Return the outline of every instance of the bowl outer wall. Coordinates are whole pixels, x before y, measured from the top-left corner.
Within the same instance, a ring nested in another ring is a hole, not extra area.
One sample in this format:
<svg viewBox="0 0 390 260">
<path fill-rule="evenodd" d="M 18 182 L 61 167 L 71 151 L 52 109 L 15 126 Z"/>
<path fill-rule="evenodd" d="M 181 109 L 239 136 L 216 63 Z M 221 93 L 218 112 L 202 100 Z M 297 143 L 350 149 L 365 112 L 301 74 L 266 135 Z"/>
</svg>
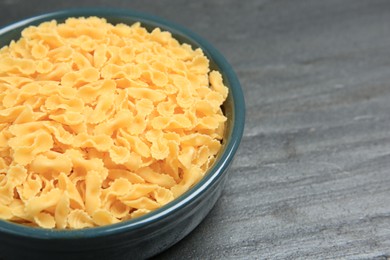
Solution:
<svg viewBox="0 0 390 260">
<path fill-rule="evenodd" d="M 143 217 L 125 222 L 109 226 L 89 229 L 68 231 L 49 230 L 27 227 L 11 223 L 0 221 L 0 259 L 2 253 L 23 247 L 30 250 L 34 247 L 37 252 L 50 249 L 71 252 L 89 251 L 99 245 L 102 249 L 123 244 L 128 245 L 140 245 L 141 238 L 145 240 L 161 236 L 165 229 L 167 242 L 150 248 L 150 254 L 152 255 L 175 243 L 195 228 L 211 209 L 220 194 L 227 175 L 227 170 L 239 145 L 243 133 L 245 118 L 245 102 L 238 79 L 231 67 L 221 54 L 202 38 L 180 26 L 157 17 L 129 10 L 103 9 L 90 8 L 84 9 L 66 10 L 37 16 L 20 21 L 0 29 L 0 46 L 6 45 L 12 40 L 18 39 L 22 29 L 30 25 L 36 25 L 42 22 L 54 19 L 60 22 L 68 17 L 91 16 L 105 17 L 111 23 L 123 23 L 130 24 L 136 21 L 140 21 L 142 25 L 149 29 L 156 27 L 170 31 L 177 40 L 201 47 L 210 60 L 210 68 L 219 70 L 222 74 L 226 84 L 229 88 L 228 100 L 224 104 L 225 112 L 229 119 L 223 151 L 213 166 L 199 183 L 175 201 Z M 180 223 L 185 223 L 179 231 Z M 209 194 L 216 196 L 211 198 Z M 173 237 L 172 233 L 178 234 Z"/>
</svg>

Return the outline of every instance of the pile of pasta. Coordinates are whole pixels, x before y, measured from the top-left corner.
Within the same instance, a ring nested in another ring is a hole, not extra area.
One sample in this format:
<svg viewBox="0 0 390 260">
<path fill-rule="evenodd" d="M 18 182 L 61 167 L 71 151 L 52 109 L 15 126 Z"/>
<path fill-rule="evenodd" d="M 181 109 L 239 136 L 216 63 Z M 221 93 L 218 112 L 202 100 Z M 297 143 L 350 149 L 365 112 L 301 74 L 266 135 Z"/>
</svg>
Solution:
<svg viewBox="0 0 390 260">
<path fill-rule="evenodd" d="M 214 161 L 221 146 L 226 118 L 220 107 L 228 95 L 228 91 L 219 72 L 210 70 L 209 61 L 200 48 L 194 50 L 190 45 L 180 43 L 168 32 L 156 28 L 150 32 L 138 23 L 131 25 L 120 24 L 114 25 L 98 17 L 68 18 L 63 24 L 51 21 L 24 29 L 21 38 L 0 49 L 0 219 L 44 228 L 77 229 L 112 224 L 144 215 L 168 203 L 181 195 L 201 179 Z"/>
</svg>

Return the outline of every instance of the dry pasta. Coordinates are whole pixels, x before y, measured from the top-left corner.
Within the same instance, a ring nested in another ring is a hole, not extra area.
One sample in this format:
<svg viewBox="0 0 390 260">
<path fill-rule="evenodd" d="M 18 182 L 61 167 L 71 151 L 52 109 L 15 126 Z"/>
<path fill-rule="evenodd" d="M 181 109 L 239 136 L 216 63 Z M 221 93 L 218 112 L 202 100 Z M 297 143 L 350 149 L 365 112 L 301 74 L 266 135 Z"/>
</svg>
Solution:
<svg viewBox="0 0 390 260">
<path fill-rule="evenodd" d="M 149 32 L 137 22 L 130 26 L 122 24 L 112 25 L 99 17 L 69 18 L 63 24 L 52 21 L 24 29 L 21 38 L 0 49 L 0 218 L 18 223 L 46 228 L 75 229 L 106 225 L 142 216 L 170 202 L 182 194 L 200 180 L 213 162 L 221 146 L 226 118 L 222 112 L 221 105 L 227 97 L 228 91 L 219 72 L 210 70 L 209 61 L 200 48 L 194 50 L 189 44 L 180 44 L 170 33 L 157 28 Z"/>
</svg>

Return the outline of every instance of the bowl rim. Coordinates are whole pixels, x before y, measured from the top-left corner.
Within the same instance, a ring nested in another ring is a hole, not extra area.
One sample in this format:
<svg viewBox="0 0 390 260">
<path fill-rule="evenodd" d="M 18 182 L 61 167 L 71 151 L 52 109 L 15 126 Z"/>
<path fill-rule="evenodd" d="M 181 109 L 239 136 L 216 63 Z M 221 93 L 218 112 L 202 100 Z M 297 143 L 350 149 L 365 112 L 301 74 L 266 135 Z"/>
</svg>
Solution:
<svg viewBox="0 0 390 260">
<path fill-rule="evenodd" d="M 55 19 L 65 19 L 69 17 L 96 16 L 109 19 L 110 17 L 119 19 L 125 17 L 135 19 L 140 22 L 155 27 L 159 27 L 190 40 L 198 45 L 205 53 L 210 58 L 217 64 L 224 76 L 224 80 L 229 81 L 229 95 L 232 95 L 233 106 L 232 117 L 232 128 L 230 136 L 230 140 L 226 144 L 225 150 L 203 178 L 189 190 L 170 203 L 143 216 L 114 224 L 104 226 L 81 229 L 65 230 L 51 229 L 47 229 L 36 227 L 31 227 L 3 220 L 0 220 L 0 234 L 2 233 L 20 237 L 39 239 L 74 239 L 95 238 L 103 236 L 112 235 L 136 230 L 163 219 L 167 218 L 171 213 L 179 210 L 201 195 L 207 188 L 217 182 L 227 169 L 233 158 L 239 146 L 244 131 L 245 117 L 245 101 L 239 80 L 233 69 L 221 53 L 205 40 L 197 34 L 180 25 L 157 16 L 129 9 L 103 8 L 78 8 L 76 9 L 64 9 L 33 16 L 11 23 L 0 28 L 0 38 L 5 33 L 9 32 L 16 29 L 22 29 L 30 25 L 35 25 Z"/>
</svg>

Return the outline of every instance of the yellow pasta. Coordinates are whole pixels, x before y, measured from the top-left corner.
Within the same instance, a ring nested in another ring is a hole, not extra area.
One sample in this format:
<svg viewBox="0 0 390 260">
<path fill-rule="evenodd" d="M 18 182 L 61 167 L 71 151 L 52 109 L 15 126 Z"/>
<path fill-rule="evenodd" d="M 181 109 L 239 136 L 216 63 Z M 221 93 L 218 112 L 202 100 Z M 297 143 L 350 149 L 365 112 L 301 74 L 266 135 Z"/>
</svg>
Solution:
<svg viewBox="0 0 390 260">
<path fill-rule="evenodd" d="M 172 201 L 196 184 L 205 174 L 214 161 L 221 147 L 226 118 L 222 111 L 221 106 L 227 97 L 228 91 L 219 72 L 210 70 L 209 61 L 201 49 L 193 49 L 190 45 L 179 43 L 170 33 L 157 28 L 149 32 L 138 23 L 129 26 L 122 24 L 113 25 L 98 17 L 68 18 L 63 24 L 51 21 L 24 29 L 21 38 L 0 49 L 0 219 L 44 228 L 79 229 L 112 224 L 142 216 Z"/>
<path fill-rule="evenodd" d="M 110 211 L 99 209 L 101 210 L 97 210 L 92 213 L 92 217 L 95 224 L 100 226 L 112 224 L 119 222 L 119 220 L 113 216 L 113 215 Z"/>
<path fill-rule="evenodd" d="M 57 206 L 56 204 L 55 212 L 54 216 L 56 224 L 56 227 L 60 229 L 65 229 L 68 225 L 68 221 L 67 219 L 70 212 L 70 197 L 68 191 L 65 190 L 62 195 L 58 202 Z"/>
<path fill-rule="evenodd" d="M 7 206 L 0 204 L 0 218 L 5 219 L 7 220 L 12 218 L 13 216 L 13 214 L 11 208 Z"/>
<path fill-rule="evenodd" d="M 92 227 L 96 225 L 92 219 L 85 211 L 78 209 L 73 209 L 69 214 L 67 218 L 68 226 L 69 228 L 74 229 L 79 229 L 83 228 Z"/>
</svg>

